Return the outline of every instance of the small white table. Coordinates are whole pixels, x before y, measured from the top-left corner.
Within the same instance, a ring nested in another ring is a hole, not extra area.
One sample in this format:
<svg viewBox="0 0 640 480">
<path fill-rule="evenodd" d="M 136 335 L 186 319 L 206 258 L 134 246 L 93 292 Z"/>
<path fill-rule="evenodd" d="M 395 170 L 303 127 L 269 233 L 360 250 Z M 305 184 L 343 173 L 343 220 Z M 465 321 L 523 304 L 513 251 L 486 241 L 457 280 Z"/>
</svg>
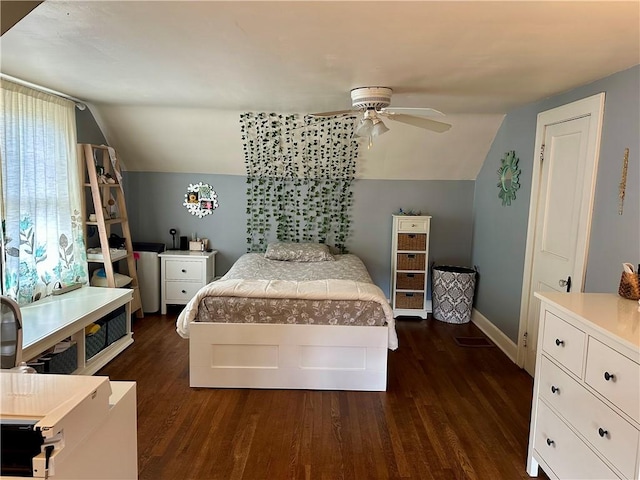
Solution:
<svg viewBox="0 0 640 480">
<path fill-rule="evenodd" d="M 167 311 L 167 304 L 186 305 L 197 292 L 201 288 L 212 281 L 215 276 L 215 261 L 216 249 L 210 252 L 169 250 L 159 254 L 161 265 L 161 314 L 165 315 Z"/>
<path fill-rule="evenodd" d="M 22 360 L 27 361 L 33 359 L 66 338 L 70 337 L 77 343 L 78 369 L 72 373 L 91 375 L 100 369 L 132 343 L 130 303 L 132 299 L 132 290 L 123 288 L 109 288 L 84 286 L 79 289 L 57 296 L 50 296 L 21 308 L 23 323 L 23 343 Z M 126 335 L 87 360 L 85 358 L 85 327 L 124 305 L 126 305 Z"/>
</svg>

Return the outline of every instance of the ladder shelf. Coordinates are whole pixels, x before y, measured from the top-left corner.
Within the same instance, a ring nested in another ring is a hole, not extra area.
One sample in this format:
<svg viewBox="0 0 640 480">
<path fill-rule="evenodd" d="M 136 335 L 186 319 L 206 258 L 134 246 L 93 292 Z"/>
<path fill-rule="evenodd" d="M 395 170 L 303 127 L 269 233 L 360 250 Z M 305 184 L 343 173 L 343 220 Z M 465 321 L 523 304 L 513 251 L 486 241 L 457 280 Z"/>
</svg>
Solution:
<svg viewBox="0 0 640 480">
<path fill-rule="evenodd" d="M 131 304 L 131 312 L 136 314 L 136 318 L 143 318 L 143 313 L 132 243 L 123 188 L 122 188 L 119 162 L 114 150 L 104 145 L 78 144 L 77 149 L 79 158 L 84 166 L 83 186 L 90 189 L 93 211 L 88 213 L 87 196 L 83 196 L 82 213 L 85 237 L 87 238 L 87 226 L 95 226 L 98 230 L 101 250 L 100 254 L 88 254 L 88 262 L 103 263 L 108 287 L 115 288 L 116 284 L 113 262 L 126 259 L 128 270 L 128 276 L 132 279 L 129 286 L 133 291 L 133 298 Z M 112 252 L 109 242 L 112 225 L 120 225 L 124 239 L 124 252 Z M 88 220 L 89 213 L 95 214 L 95 220 Z"/>
</svg>

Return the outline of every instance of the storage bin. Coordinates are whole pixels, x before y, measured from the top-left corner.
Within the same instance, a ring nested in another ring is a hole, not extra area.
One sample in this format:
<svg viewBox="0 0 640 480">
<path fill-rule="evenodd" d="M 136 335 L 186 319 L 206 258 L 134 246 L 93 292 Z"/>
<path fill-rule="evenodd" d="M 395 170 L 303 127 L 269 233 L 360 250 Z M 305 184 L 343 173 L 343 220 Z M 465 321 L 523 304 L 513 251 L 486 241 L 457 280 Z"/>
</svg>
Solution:
<svg viewBox="0 0 640 480">
<path fill-rule="evenodd" d="M 425 274 L 423 273 L 397 273 L 396 280 L 396 289 L 405 290 L 424 290 Z"/>
<path fill-rule="evenodd" d="M 426 256 L 424 253 L 398 253 L 397 256 L 397 270 L 425 270 Z"/>
<path fill-rule="evenodd" d="M 58 353 L 50 353 L 38 359 L 38 363 L 42 363 L 42 366 L 34 367 L 37 372 L 53 374 L 71 374 L 78 368 L 77 359 L 77 347 L 76 343 L 72 343 L 70 347 L 63 351 Z"/>
<path fill-rule="evenodd" d="M 395 307 L 401 309 L 424 309 L 424 294 L 420 292 L 397 292 L 396 295 Z"/>
<path fill-rule="evenodd" d="M 424 251 L 426 248 L 426 234 L 404 233 L 398 233 L 398 241 L 397 250 L 413 250 Z"/>
<path fill-rule="evenodd" d="M 93 334 L 85 336 L 85 357 L 87 360 L 93 357 L 107 346 L 107 329 L 106 324 L 102 324 L 100 329 Z"/>
<path fill-rule="evenodd" d="M 106 326 L 107 346 L 113 343 L 124 336 L 126 333 L 126 308 L 123 306 L 110 314 L 103 319 L 106 320 Z"/>
<path fill-rule="evenodd" d="M 460 324 L 469 322 L 471 317 L 472 307 L 476 278 L 476 271 L 470 268 L 450 266 L 437 266 L 433 268 L 432 276 L 433 290 L 432 296 L 433 318 L 444 322 Z"/>
</svg>

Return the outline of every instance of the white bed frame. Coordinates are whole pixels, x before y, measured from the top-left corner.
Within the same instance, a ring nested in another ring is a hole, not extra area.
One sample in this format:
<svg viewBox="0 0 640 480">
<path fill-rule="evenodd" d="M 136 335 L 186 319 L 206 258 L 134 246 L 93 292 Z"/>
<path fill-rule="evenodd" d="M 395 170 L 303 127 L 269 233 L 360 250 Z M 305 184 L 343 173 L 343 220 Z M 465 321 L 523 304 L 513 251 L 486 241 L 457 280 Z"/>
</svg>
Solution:
<svg viewBox="0 0 640 480">
<path fill-rule="evenodd" d="M 348 326 L 281 324 L 239 324 L 204 322 L 191 322 L 189 326 L 190 366 L 190 387 L 293 389 L 386 391 L 387 382 L 388 326 Z"/>
</svg>

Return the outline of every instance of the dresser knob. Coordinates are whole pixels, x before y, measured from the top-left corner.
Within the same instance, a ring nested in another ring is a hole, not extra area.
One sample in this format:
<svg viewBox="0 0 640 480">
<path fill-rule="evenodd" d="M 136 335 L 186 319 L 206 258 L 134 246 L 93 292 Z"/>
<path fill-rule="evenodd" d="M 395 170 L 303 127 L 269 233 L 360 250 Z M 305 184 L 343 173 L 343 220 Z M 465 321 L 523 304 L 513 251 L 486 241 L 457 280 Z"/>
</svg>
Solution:
<svg viewBox="0 0 640 480">
<path fill-rule="evenodd" d="M 187 293 L 186 290 L 182 290 L 182 293 L 185 294 Z"/>
<path fill-rule="evenodd" d="M 615 375 L 605 371 L 604 376 L 605 380 L 608 381 L 612 380 L 615 381 Z"/>
<path fill-rule="evenodd" d="M 555 442 L 552 440 L 548 438 L 546 440 L 547 445 L 552 446 Z"/>
<path fill-rule="evenodd" d="M 181 271 L 182 273 L 186 273 L 186 269 L 182 269 Z"/>
<path fill-rule="evenodd" d="M 555 342 L 556 345 L 559 346 L 564 346 L 564 341 L 559 339 L 556 339 Z"/>
<path fill-rule="evenodd" d="M 552 385 L 551 388 L 552 393 L 559 393 L 559 388 Z"/>
<path fill-rule="evenodd" d="M 608 435 L 608 431 L 601 428 L 598 429 L 598 435 L 599 433 L 600 437 L 604 437 L 603 438 Z"/>
</svg>

